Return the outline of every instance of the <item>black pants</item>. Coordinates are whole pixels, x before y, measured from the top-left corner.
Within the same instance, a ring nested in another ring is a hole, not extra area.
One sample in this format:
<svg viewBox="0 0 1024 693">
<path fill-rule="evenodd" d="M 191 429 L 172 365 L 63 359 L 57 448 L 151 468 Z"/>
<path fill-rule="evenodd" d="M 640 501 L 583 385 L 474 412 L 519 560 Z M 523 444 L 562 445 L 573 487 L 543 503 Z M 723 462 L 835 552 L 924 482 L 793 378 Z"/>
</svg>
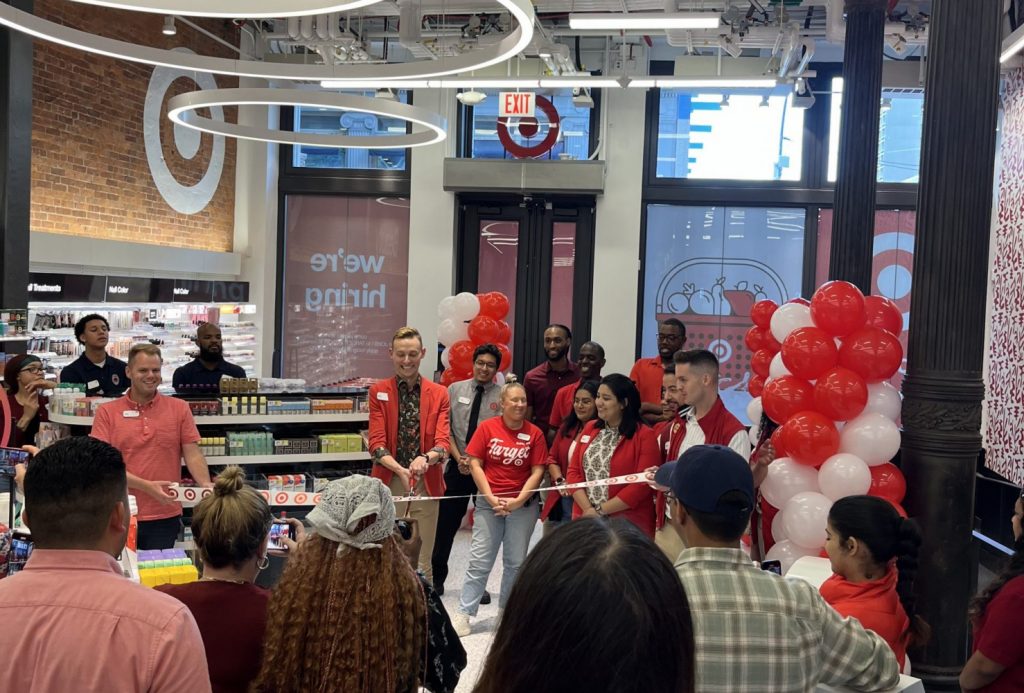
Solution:
<svg viewBox="0 0 1024 693">
<path fill-rule="evenodd" d="M 476 486 L 471 475 L 461 474 L 455 461 L 450 460 L 444 476 L 446 487 L 445 498 L 439 502 L 439 507 L 434 547 L 431 559 L 434 586 L 443 587 L 448 571 L 448 563 L 454 539 L 468 507 L 469 498 L 451 498 L 447 496 L 462 496 L 476 493 Z"/>
<path fill-rule="evenodd" d="M 173 548 L 179 536 L 182 525 L 180 516 L 156 520 L 138 522 L 138 550 L 156 550 Z"/>
</svg>

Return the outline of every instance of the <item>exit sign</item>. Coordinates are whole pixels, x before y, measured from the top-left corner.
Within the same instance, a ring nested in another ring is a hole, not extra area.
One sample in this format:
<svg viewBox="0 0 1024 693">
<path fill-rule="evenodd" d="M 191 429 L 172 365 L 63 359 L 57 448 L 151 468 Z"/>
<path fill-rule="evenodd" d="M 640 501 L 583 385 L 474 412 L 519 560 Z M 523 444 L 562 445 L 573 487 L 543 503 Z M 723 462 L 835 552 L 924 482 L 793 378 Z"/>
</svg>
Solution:
<svg viewBox="0 0 1024 693">
<path fill-rule="evenodd" d="M 533 117 L 535 109 L 535 94 L 532 92 L 499 92 L 499 117 L 509 117 L 513 116 L 522 117 Z"/>
</svg>

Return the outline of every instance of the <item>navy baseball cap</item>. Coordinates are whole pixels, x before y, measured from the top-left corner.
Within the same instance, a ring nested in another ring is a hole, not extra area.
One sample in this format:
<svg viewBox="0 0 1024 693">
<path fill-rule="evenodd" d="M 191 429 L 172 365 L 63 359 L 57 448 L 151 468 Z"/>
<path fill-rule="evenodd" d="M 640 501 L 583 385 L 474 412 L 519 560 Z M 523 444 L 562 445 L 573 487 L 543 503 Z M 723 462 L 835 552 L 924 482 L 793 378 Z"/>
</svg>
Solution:
<svg viewBox="0 0 1024 693">
<path fill-rule="evenodd" d="M 732 513 L 742 509 L 732 504 L 723 506 L 719 502 L 722 496 L 731 491 L 739 491 L 747 498 L 748 504 L 742 511 L 747 512 L 752 510 L 754 502 L 753 478 L 747 460 L 729 447 L 718 445 L 698 445 L 687 449 L 676 462 L 667 462 L 659 468 L 655 475 L 655 483 L 668 488 L 684 506 L 707 513 Z"/>
</svg>

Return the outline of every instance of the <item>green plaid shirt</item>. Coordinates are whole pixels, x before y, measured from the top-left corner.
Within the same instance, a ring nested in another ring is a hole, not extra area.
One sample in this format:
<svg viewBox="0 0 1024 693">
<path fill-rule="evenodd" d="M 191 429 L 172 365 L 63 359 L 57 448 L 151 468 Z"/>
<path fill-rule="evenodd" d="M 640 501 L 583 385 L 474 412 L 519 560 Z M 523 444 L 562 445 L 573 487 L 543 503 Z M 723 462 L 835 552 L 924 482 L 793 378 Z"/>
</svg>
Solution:
<svg viewBox="0 0 1024 693">
<path fill-rule="evenodd" d="M 859 691 L 882 691 L 896 686 L 900 676 L 895 656 L 881 637 L 864 629 L 856 619 L 842 617 L 826 603 L 815 588 L 804 580 L 783 578 L 760 569 L 741 549 L 694 548 L 683 551 L 674 565 L 685 588 L 693 620 L 696 649 L 696 689 L 698 693 L 801 693 L 813 691 L 818 683 L 847 687 Z"/>
</svg>

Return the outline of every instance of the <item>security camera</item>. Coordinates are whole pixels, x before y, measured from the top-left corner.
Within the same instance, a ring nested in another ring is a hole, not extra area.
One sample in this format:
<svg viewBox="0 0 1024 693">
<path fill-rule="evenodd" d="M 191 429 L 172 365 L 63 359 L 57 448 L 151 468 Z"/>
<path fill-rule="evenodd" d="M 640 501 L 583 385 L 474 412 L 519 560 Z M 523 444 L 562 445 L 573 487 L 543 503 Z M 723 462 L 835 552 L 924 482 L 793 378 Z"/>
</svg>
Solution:
<svg viewBox="0 0 1024 693">
<path fill-rule="evenodd" d="M 484 93 L 473 90 L 460 92 L 456 96 L 459 102 L 468 106 L 473 106 L 478 104 L 485 100 L 488 96 Z"/>
</svg>

